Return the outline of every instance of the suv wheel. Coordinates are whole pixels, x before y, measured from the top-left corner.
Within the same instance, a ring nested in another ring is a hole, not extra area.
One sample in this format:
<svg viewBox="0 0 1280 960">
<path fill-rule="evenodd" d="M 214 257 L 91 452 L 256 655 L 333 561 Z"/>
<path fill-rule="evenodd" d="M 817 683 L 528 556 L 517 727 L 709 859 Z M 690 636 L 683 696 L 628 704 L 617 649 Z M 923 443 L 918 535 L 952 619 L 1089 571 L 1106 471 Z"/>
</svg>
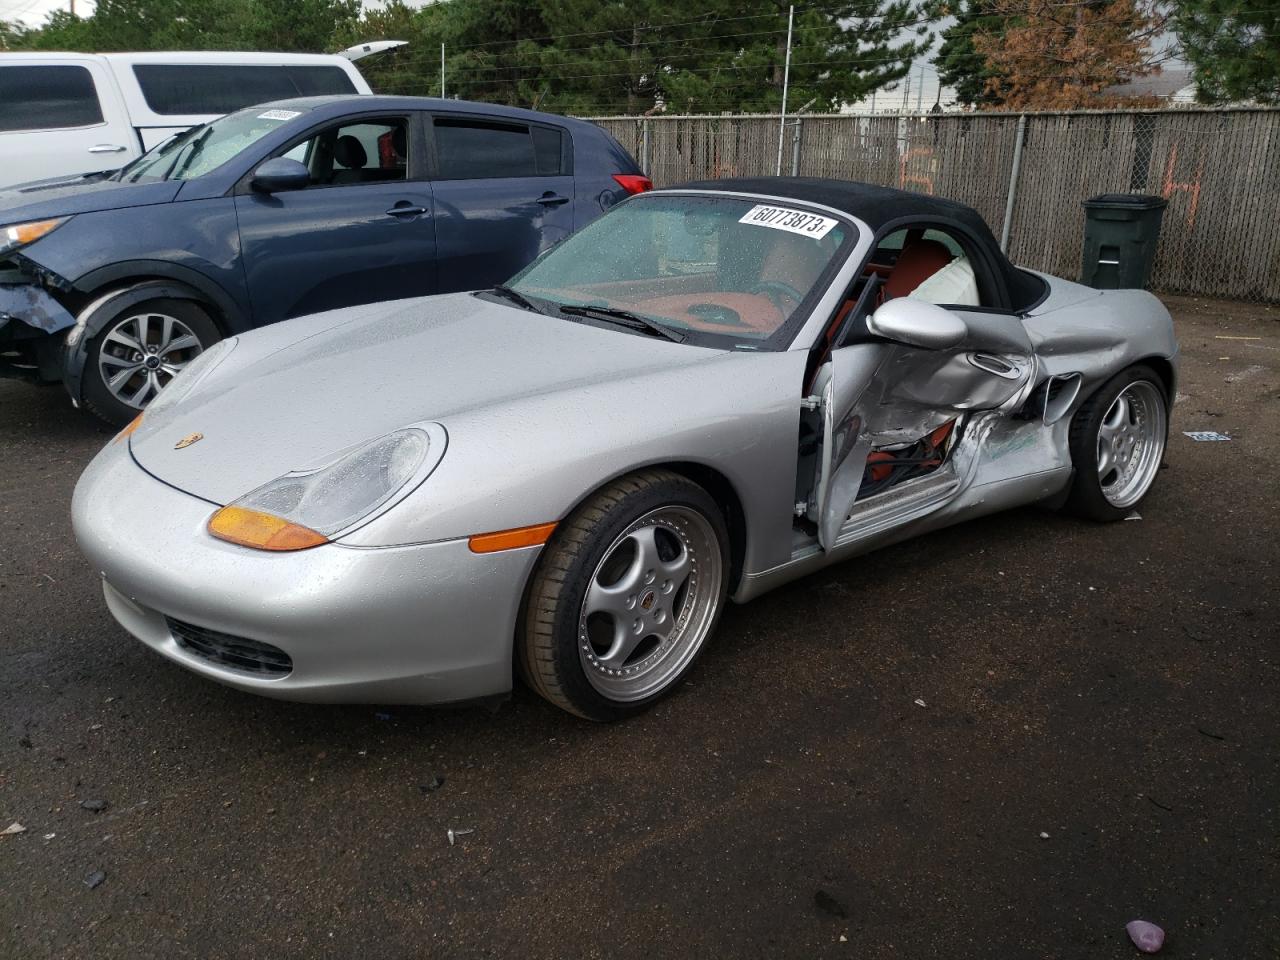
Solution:
<svg viewBox="0 0 1280 960">
<path fill-rule="evenodd" d="M 82 393 L 85 404 L 95 415 L 116 426 L 122 426 L 138 415 L 194 357 L 221 339 L 222 335 L 206 310 L 190 300 L 154 299 L 123 309 L 106 324 L 90 345 L 84 375 Z"/>
</svg>

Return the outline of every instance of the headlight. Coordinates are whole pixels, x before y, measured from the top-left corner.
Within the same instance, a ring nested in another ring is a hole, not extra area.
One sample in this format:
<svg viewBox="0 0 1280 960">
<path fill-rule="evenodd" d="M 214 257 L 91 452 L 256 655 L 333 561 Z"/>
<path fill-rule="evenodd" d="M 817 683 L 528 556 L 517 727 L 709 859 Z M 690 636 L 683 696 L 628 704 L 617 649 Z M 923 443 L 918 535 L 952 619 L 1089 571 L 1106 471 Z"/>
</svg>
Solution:
<svg viewBox="0 0 1280 960">
<path fill-rule="evenodd" d="M 207 526 L 213 536 L 240 545 L 271 551 L 297 550 L 319 545 L 366 517 L 393 498 L 421 470 L 434 444 L 425 429 L 407 428 L 380 437 L 350 451 L 332 463 L 311 472 L 287 474 L 260 487 L 215 513 Z"/>
<path fill-rule="evenodd" d="M 6 253 L 34 242 L 42 238 L 67 221 L 70 217 L 61 217 L 0 227 L 0 254 Z"/>
</svg>

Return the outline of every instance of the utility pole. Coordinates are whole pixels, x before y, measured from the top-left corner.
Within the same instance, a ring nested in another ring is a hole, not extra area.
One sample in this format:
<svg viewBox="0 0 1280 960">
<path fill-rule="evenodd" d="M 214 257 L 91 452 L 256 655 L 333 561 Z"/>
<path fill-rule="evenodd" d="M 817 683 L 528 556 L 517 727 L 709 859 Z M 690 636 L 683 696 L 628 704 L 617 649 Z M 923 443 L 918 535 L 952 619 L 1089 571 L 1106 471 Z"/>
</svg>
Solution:
<svg viewBox="0 0 1280 960">
<path fill-rule="evenodd" d="M 445 45 L 442 41 L 440 49 L 440 83 L 441 87 L 440 94 L 441 99 L 445 99 Z"/>
<path fill-rule="evenodd" d="M 920 81 L 917 88 L 917 96 L 916 111 L 917 113 L 921 112 L 922 106 L 922 98 L 924 83 L 925 70 L 924 65 L 921 65 L 920 70 Z"/>
<path fill-rule="evenodd" d="M 789 7 L 787 39 L 784 72 L 781 111 L 777 150 L 776 175 L 781 177 L 783 148 L 785 134 L 786 108 L 789 83 L 789 72 L 792 49 L 794 14 L 794 5 Z"/>
</svg>

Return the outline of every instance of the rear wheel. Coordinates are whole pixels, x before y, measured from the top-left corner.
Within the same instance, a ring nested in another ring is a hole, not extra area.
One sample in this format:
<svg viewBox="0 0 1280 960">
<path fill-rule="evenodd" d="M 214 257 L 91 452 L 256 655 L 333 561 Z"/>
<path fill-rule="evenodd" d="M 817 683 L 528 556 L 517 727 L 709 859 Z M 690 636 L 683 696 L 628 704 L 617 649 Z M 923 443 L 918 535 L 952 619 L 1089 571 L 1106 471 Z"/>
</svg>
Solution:
<svg viewBox="0 0 1280 960">
<path fill-rule="evenodd" d="M 1168 414 L 1166 394 L 1159 376 L 1147 366 L 1133 366 L 1112 379 L 1085 402 L 1073 420 L 1070 433 L 1071 454 L 1076 471 L 1066 510 L 1099 521 L 1121 520 L 1130 513 L 1148 493 L 1160 469 L 1167 440 Z"/>
<path fill-rule="evenodd" d="M 724 519 L 714 500 L 699 486 L 678 474 L 654 470 L 618 480 L 594 496 L 559 526 L 540 561 L 531 585 L 516 659 L 529 685 L 550 702 L 582 717 L 599 721 L 618 720 L 642 711 L 680 683 L 712 633 L 725 603 L 728 580 L 728 535 Z"/>
<path fill-rule="evenodd" d="M 82 392 L 86 406 L 101 419 L 118 426 L 126 424 L 145 408 L 193 358 L 222 338 L 208 312 L 192 301 L 169 299 L 153 299 L 122 310 L 105 325 L 89 347 Z"/>
</svg>

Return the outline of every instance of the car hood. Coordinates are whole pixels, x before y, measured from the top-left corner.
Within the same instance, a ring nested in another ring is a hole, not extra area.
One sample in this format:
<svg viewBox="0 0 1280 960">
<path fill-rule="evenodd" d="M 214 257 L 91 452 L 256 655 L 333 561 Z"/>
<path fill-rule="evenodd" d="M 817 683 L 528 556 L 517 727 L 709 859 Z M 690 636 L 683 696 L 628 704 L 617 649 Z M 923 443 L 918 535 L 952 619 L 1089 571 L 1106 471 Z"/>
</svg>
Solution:
<svg viewBox="0 0 1280 960">
<path fill-rule="evenodd" d="M 463 413 L 471 433 L 482 420 L 475 412 L 555 393 L 582 394 L 602 384 L 633 384 L 634 379 L 724 357 L 724 352 L 541 315 L 467 294 L 453 294 L 349 309 L 286 321 L 242 336 L 229 355 L 186 397 L 139 428 L 129 440 L 134 457 L 144 469 L 170 485 L 217 504 L 225 504 L 286 473 L 324 465 L 340 451 L 411 424 L 436 420 L 449 431 L 451 418 Z M 519 437 L 461 436 L 451 430 L 449 442 L 519 443 Z M 564 403 L 566 437 L 572 435 L 574 402 Z M 176 450 L 176 443 L 198 432 L 201 440 Z"/>
<path fill-rule="evenodd" d="M 58 178 L 28 183 L 0 190 L 0 225 L 85 213 L 172 202 L 181 186 L 181 182 L 160 181 L 127 183 L 104 179 L 100 173 L 79 176 Z"/>
</svg>

